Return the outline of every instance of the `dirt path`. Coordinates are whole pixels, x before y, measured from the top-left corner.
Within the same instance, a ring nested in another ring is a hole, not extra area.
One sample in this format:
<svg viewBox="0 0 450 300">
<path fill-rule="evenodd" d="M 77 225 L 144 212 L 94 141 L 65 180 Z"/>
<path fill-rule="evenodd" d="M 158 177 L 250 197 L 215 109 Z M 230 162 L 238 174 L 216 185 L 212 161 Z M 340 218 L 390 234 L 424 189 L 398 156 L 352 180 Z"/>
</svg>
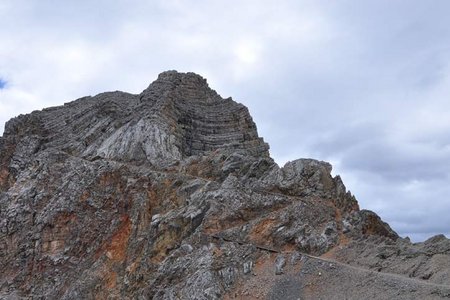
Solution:
<svg viewBox="0 0 450 300">
<path fill-rule="evenodd" d="M 299 252 L 302 255 L 309 258 L 318 260 L 329 263 L 335 264 L 341 266 L 345 268 L 350 268 L 350 269 L 379 275 L 393 278 L 401 280 L 405 280 L 409 282 L 426 285 L 433 287 L 446 288 L 450 289 L 450 285 L 431 283 L 433 282 L 426 282 L 428 281 L 413 278 L 398 274 L 393 273 L 381 272 L 374 271 L 366 268 L 355 266 L 337 261 L 336 260 L 320 257 L 310 255 L 305 253 Z"/>
<path fill-rule="evenodd" d="M 332 259 L 316 256 L 311 255 L 303 252 L 296 251 L 301 255 L 310 259 L 318 260 L 324 262 L 334 264 L 346 268 L 379 276 L 384 276 L 395 279 L 402 280 L 413 283 L 430 286 L 430 287 L 445 288 L 450 289 L 450 285 L 432 283 L 427 281 L 408 277 L 403 275 L 393 273 L 381 272 L 374 271 L 366 268 L 355 266 L 337 261 Z M 258 249 L 264 251 L 273 253 L 288 254 L 294 253 L 291 251 L 280 251 L 273 248 L 261 245 L 256 245 L 251 243 L 236 241 L 216 235 L 209 235 L 213 238 L 222 240 L 228 242 L 236 243 L 240 245 L 248 245 L 253 246 Z"/>
</svg>

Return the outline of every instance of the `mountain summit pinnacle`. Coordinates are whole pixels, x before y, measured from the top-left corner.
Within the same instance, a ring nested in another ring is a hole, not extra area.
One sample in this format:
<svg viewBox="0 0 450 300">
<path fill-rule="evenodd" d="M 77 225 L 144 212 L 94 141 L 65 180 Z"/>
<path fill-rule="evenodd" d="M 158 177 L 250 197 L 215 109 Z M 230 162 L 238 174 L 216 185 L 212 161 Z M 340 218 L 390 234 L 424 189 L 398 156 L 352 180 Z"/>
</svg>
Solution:
<svg viewBox="0 0 450 300">
<path fill-rule="evenodd" d="M 269 156 L 268 146 L 259 135 L 246 106 L 229 99 L 222 99 L 198 74 L 169 71 L 163 73 L 139 95 L 117 92 L 104 93 L 14 118 L 7 123 L 0 144 L 0 299 L 341 299 L 446 299 L 450 293 L 449 281 L 450 241 L 441 235 L 418 245 L 401 238 L 373 212 L 359 209 L 356 199 L 345 187 L 339 176 L 332 177 L 330 164 L 312 159 L 297 159 L 280 168 Z"/>
<path fill-rule="evenodd" d="M 195 82 L 199 85 L 207 85 L 207 80 L 200 75 L 192 72 L 183 73 L 175 70 L 168 70 L 170 71 L 165 71 L 159 74 L 157 80 L 160 81 L 180 82 L 185 81 Z"/>
<path fill-rule="evenodd" d="M 160 165 L 169 164 L 192 155 L 197 155 L 219 149 L 243 149 L 256 156 L 268 156 L 268 145 L 258 135 L 256 127 L 246 107 L 229 99 L 223 99 L 213 90 L 209 88 L 205 79 L 195 73 L 179 73 L 175 71 L 168 71 L 160 74 L 156 80 L 138 96 L 119 92 L 101 94 L 94 97 L 83 98 L 63 106 L 40 112 L 34 112 L 28 116 L 21 116 L 8 122 L 5 133 L 17 134 L 23 128 L 42 132 L 42 138 L 49 138 L 49 146 L 86 159 L 101 158 L 119 161 L 130 161 Z"/>
<path fill-rule="evenodd" d="M 149 93 L 160 95 L 161 93 L 167 93 L 178 94 L 178 97 L 189 100 L 200 101 L 208 103 L 212 103 L 216 101 L 223 101 L 223 99 L 212 89 L 209 86 L 206 79 L 195 73 L 190 72 L 186 73 L 182 73 L 175 71 L 166 71 L 159 74 L 158 78 L 143 92 L 144 96 Z"/>
</svg>

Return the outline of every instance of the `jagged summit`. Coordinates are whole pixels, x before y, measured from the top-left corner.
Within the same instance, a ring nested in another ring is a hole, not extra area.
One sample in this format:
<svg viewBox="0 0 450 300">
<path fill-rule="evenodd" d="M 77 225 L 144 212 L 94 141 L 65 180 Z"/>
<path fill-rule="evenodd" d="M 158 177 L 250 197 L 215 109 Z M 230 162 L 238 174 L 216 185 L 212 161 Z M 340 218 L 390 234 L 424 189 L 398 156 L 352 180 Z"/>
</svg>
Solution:
<svg viewBox="0 0 450 300">
<path fill-rule="evenodd" d="M 198 74 L 193 72 L 189 72 L 185 73 L 174 70 L 168 70 L 170 71 L 165 71 L 159 74 L 156 80 L 149 85 L 149 89 L 153 84 L 161 84 L 166 83 L 175 86 L 194 86 L 201 89 L 211 89 L 208 84 L 207 79 Z"/>
<path fill-rule="evenodd" d="M 208 104 L 212 104 L 219 101 L 219 102 L 224 101 L 216 91 L 210 88 L 205 78 L 195 73 L 190 72 L 186 73 L 181 73 L 173 70 L 171 71 L 167 71 L 160 73 L 157 79 L 149 85 L 149 87 L 142 92 L 142 99 L 149 100 L 154 100 L 154 95 L 159 96 L 163 93 L 167 94 L 166 100 L 172 97 L 182 98 L 178 100 L 201 102 Z"/>
<path fill-rule="evenodd" d="M 204 86 L 209 87 L 207 83 L 207 79 L 196 73 L 192 72 L 186 72 L 186 73 L 175 71 L 177 70 L 169 70 L 163 72 L 158 75 L 157 81 L 180 82 L 193 82 L 198 86 L 199 84 Z"/>
<path fill-rule="evenodd" d="M 186 157 L 220 149 L 240 149 L 248 151 L 257 156 L 269 156 L 267 144 L 258 135 L 256 127 L 246 107 L 230 99 L 223 99 L 213 90 L 208 87 L 205 79 L 195 73 L 179 73 L 175 71 L 168 71 L 160 74 L 157 80 L 139 95 L 118 92 L 112 93 L 103 93 L 94 97 L 84 98 L 50 110 L 38 111 L 26 116 L 20 116 L 7 123 L 5 134 L 16 134 L 24 130 L 32 130 L 37 133 L 35 137 L 46 145 L 49 139 L 50 146 L 87 159 L 104 158 L 121 161 L 147 162 L 158 165 L 169 164 Z"/>
<path fill-rule="evenodd" d="M 339 176 L 332 177 L 330 164 L 312 159 L 297 159 L 280 168 L 270 157 L 267 144 L 258 136 L 256 127 L 246 107 L 230 99 L 222 99 L 198 74 L 170 71 L 162 73 L 142 94 L 135 95 L 121 92 L 107 92 L 9 120 L 0 142 L 0 299 L 7 299 L 370 299 L 441 299 L 449 296 L 450 240 L 440 236 L 417 245 L 401 238 L 373 212 L 360 210 L 355 197 L 348 192 Z"/>
</svg>

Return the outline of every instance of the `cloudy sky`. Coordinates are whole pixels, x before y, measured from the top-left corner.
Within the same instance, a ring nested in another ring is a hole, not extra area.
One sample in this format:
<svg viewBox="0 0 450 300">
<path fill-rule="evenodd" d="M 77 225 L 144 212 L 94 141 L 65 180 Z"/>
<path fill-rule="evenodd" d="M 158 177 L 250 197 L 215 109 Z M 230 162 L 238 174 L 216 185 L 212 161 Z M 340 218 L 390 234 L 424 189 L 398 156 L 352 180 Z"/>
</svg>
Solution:
<svg viewBox="0 0 450 300">
<path fill-rule="evenodd" d="M 0 124 L 17 115 L 45 107 L 58 105 L 83 96 L 111 90 L 121 90 L 139 94 L 163 70 L 193 71 L 205 76 L 213 89 L 248 106 L 259 128 L 259 133 L 271 144 L 271 154 L 279 164 L 301 157 L 309 157 L 329 161 L 334 165 L 334 174 L 340 174 L 349 189 L 356 195 L 361 207 L 374 210 L 400 234 L 419 241 L 438 233 L 450 234 L 450 17 L 450 2 L 446 0 L 423 1 L 407 0 L 265 1 L 164 0 L 144 1 L 100 1 L 0 0 Z"/>
</svg>

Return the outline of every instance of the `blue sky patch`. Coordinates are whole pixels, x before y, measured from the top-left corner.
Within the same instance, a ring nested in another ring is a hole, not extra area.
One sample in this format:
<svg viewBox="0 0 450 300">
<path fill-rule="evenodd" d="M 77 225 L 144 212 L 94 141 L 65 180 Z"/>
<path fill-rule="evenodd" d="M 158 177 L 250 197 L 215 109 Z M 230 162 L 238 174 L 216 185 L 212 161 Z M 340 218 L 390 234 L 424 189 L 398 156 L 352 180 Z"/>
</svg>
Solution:
<svg viewBox="0 0 450 300">
<path fill-rule="evenodd" d="M 2 89 L 6 87 L 7 82 L 1 78 L 0 79 L 0 89 Z"/>
</svg>

